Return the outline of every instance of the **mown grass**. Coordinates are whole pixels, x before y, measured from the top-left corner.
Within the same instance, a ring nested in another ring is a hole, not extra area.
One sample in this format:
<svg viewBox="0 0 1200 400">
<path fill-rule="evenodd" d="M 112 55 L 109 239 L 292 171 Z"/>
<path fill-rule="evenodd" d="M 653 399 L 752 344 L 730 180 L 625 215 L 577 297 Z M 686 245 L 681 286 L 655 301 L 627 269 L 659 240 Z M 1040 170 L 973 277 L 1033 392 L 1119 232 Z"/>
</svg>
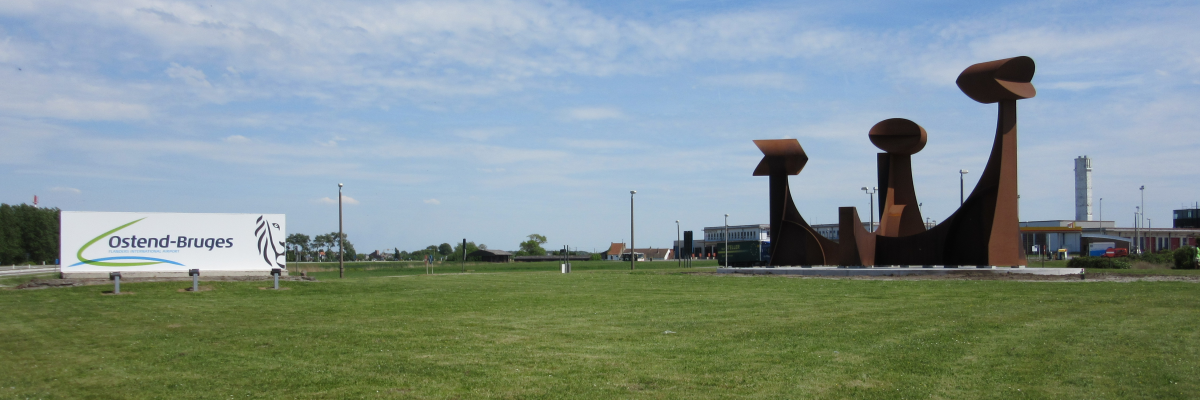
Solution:
<svg viewBox="0 0 1200 400">
<path fill-rule="evenodd" d="M 664 270 L 460 274 L 377 277 L 355 274 L 347 279 L 286 283 L 286 291 L 260 290 L 261 282 L 209 282 L 212 292 L 180 293 L 186 282 L 122 284 L 131 295 L 101 295 L 102 287 L 0 291 L 0 398 L 870 398 L 1191 398 L 1200 392 L 1200 286 L 1183 282 L 1039 282 L 912 280 L 846 280 L 716 276 Z"/>
</svg>

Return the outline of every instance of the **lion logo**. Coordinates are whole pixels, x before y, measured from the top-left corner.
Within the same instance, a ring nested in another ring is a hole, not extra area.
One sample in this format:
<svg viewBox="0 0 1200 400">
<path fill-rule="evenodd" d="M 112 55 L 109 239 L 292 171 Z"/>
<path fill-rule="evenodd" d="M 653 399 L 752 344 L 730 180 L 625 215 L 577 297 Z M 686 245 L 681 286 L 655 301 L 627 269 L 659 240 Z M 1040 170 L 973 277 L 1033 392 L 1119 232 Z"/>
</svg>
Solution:
<svg viewBox="0 0 1200 400">
<path fill-rule="evenodd" d="M 280 253 L 279 249 L 286 249 L 286 245 L 285 241 L 275 241 L 275 234 L 281 234 L 281 228 L 279 224 L 269 222 L 265 217 L 260 215 L 257 221 L 257 226 L 255 233 L 258 239 L 257 244 L 258 251 L 269 266 L 286 269 L 286 250 Z M 280 257 L 284 257 L 282 262 Z"/>
</svg>

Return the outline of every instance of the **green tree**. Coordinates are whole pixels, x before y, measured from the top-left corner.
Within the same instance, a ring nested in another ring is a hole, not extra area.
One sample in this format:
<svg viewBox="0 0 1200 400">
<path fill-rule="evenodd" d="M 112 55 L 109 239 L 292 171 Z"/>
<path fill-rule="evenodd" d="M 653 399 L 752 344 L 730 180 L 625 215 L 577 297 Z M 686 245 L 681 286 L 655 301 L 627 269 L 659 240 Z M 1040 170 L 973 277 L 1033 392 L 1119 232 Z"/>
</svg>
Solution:
<svg viewBox="0 0 1200 400">
<path fill-rule="evenodd" d="M 518 253 L 522 255 L 539 256 L 547 255 L 545 249 L 540 246 L 546 243 L 548 239 L 544 236 L 539 234 L 532 234 L 527 236 L 529 240 L 520 243 L 520 249 Z"/>
<path fill-rule="evenodd" d="M 303 255 L 307 253 L 309 249 L 309 243 L 312 241 L 308 235 L 297 233 L 287 235 L 286 242 L 293 253 L 292 261 L 302 261 Z"/>
<path fill-rule="evenodd" d="M 484 247 L 476 246 L 475 242 L 466 242 L 466 254 L 468 255 L 467 261 L 480 261 L 480 256 L 469 256 L 472 253 Z M 448 257 L 447 261 L 461 261 L 463 256 L 463 245 L 460 243 L 454 247 L 452 254 Z"/>
<path fill-rule="evenodd" d="M 445 256 L 450 256 L 453 252 L 453 247 L 447 243 L 443 243 L 437 247 L 437 251 L 440 255 Z"/>
<path fill-rule="evenodd" d="M 21 233 L 17 215 L 13 207 L 6 204 L 0 204 L 0 264 L 4 264 L 9 265 L 18 263 L 24 259 L 24 253 Z"/>
<path fill-rule="evenodd" d="M 348 234 L 342 233 L 341 235 L 342 243 L 338 242 L 339 232 L 332 232 L 327 235 L 330 242 L 330 249 L 334 251 L 342 250 L 339 245 L 344 245 L 344 252 L 346 255 L 342 260 L 355 260 L 357 254 L 353 245 L 348 239 Z M 333 260 L 337 260 L 337 253 L 333 253 Z"/>
<path fill-rule="evenodd" d="M 0 264 L 35 263 L 43 263 L 52 264 L 59 256 L 59 222 L 60 210 L 56 208 L 40 208 L 25 204 L 13 206 L 0 203 Z"/>
<path fill-rule="evenodd" d="M 321 235 L 317 235 L 313 238 L 312 243 L 312 247 L 316 250 L 323 250 L 326 254 L 326 258 L 320 260 L 325 260 L 331 254 L 328 250 L 332 247 L 336 233 L 333 236 L 325 234 Z"/>
<path fill-rule="evenodd" d="M 394 248 L 394 257 L 393 261 L 400 261 L 401 259 L 401 252 L 400 252 L 397 247 L 395 250 Z"/>
</svg>

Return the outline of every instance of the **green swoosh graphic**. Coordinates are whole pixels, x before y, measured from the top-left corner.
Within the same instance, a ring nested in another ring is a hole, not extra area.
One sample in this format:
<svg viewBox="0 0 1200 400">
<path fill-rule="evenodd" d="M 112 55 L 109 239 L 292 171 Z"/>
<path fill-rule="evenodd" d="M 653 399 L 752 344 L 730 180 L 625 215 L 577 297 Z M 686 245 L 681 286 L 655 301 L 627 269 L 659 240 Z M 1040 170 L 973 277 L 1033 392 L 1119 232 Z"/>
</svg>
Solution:
<svg viewBox="0 0 1200 400">
<path fill-rule="evenodd" d="M 136 266 L 152 265 L 162 263 L 160 262 L 133 262 L 125 263 L 97 261 L 86 259 L 81 254 L 89 247 L 104 237 L 132 225 L 146 218 L 141 218 L 120 226 L 104 233 L 96 237 L 81 247 L 77 253 L 77 257 L 80 262 L 91 265 L 113 267 Z"/>
</svg>

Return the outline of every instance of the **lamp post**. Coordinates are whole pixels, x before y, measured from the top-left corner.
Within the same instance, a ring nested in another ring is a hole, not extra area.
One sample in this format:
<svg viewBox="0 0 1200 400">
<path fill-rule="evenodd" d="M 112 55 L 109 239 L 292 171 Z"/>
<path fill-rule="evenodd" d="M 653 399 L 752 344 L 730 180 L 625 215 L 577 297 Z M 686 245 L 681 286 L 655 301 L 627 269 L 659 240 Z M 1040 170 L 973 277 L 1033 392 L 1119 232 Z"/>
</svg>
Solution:
<svg viewBox="0 0 1200 400">
<path fill-rule="evenodd" d="M 1141 200 L 1141 204 L 1139 218 L 1139 223 L 1141 222 L 1141 218 L 1144 218 L 1145 211 L 1144 202 L 1144 185 L 1141 185 L 1139 188 Z M 1144 252 L 1143 244 L 1139 241 L 1138 250 L 1139 255 Z"/>
<path fill-rule="evenodd" d="M 1140 218 L 1141 210 L 1140 206 L 1135 206 L 1135 217 L 1134 226 L 1135 230 L 1134 241 L 1134 249 L 1135 253 L 1140 253 L 1140 245 L 1139 234 Z"/>
<path fill-rule="evenodd" d="M 1102 230 L 1102 234 L 1104 234 L 1103 222 L 1102 213 L 1102 206 L 1103 198 L 1099 198 L 1099 208 L 1098 206 L 1099 214 L 1098 212 L 1099 217 L 1098 219 L 1101 223 L 1100 222 L 1100 226 Z"/>
<path fill-rule="evenodd" d="M 630 190 L 631 200 L 631 232 L 630 241 L 631 267 L 631 271 L 635 269 L 636 254 L 635 250 L 634 241 L 634 195 L 636 194 L 636 190 Z"/>
<path fill-rule="evenodd" d="M 680 250 L 682 247 L 680 232 L 679 220 L 676 220 L 677 228 L 677 235 L 676 248 L 677 268 L 681 267 L 681 261 Z"/>
<path fill-rule="evenodd" d="M 728 254 L 729 253 L 728 246 L 728 218 L 729 214 L 725 214 L 725 219 L 724 236 L 723 234 L 725 244 L 724 249 L 725 261 L 724 266 L 729 269 Z"/>
<path fill-rule="evenodd" d="M 870 223 L 868 231 L 874 232 L 874 222 L 873 195 L 877 192 L 877 188 L 873 187 L 869 189 L 866 187 L 862 187 L 861 190 L 868 194 L 870 207 L 870 213 L 869 218 Z"/>
<path fill-rule="evenodd" d="M 339 211 L 339 235 L 338 239 L 339 253 L 339 278 L 344 278 L 344 242 L 343 223 L 342 200 L 342 193 L 343 183 L 338 183 L 339 191 L 338 199 Z"/>
<path fill-rule="evenodd" d="M 964 202 L 964 178 L 965 174 L 970 172 L 964 169 L 959 170 L 960 176 L 960 205 L 961 207 Z"/>
</svg>

